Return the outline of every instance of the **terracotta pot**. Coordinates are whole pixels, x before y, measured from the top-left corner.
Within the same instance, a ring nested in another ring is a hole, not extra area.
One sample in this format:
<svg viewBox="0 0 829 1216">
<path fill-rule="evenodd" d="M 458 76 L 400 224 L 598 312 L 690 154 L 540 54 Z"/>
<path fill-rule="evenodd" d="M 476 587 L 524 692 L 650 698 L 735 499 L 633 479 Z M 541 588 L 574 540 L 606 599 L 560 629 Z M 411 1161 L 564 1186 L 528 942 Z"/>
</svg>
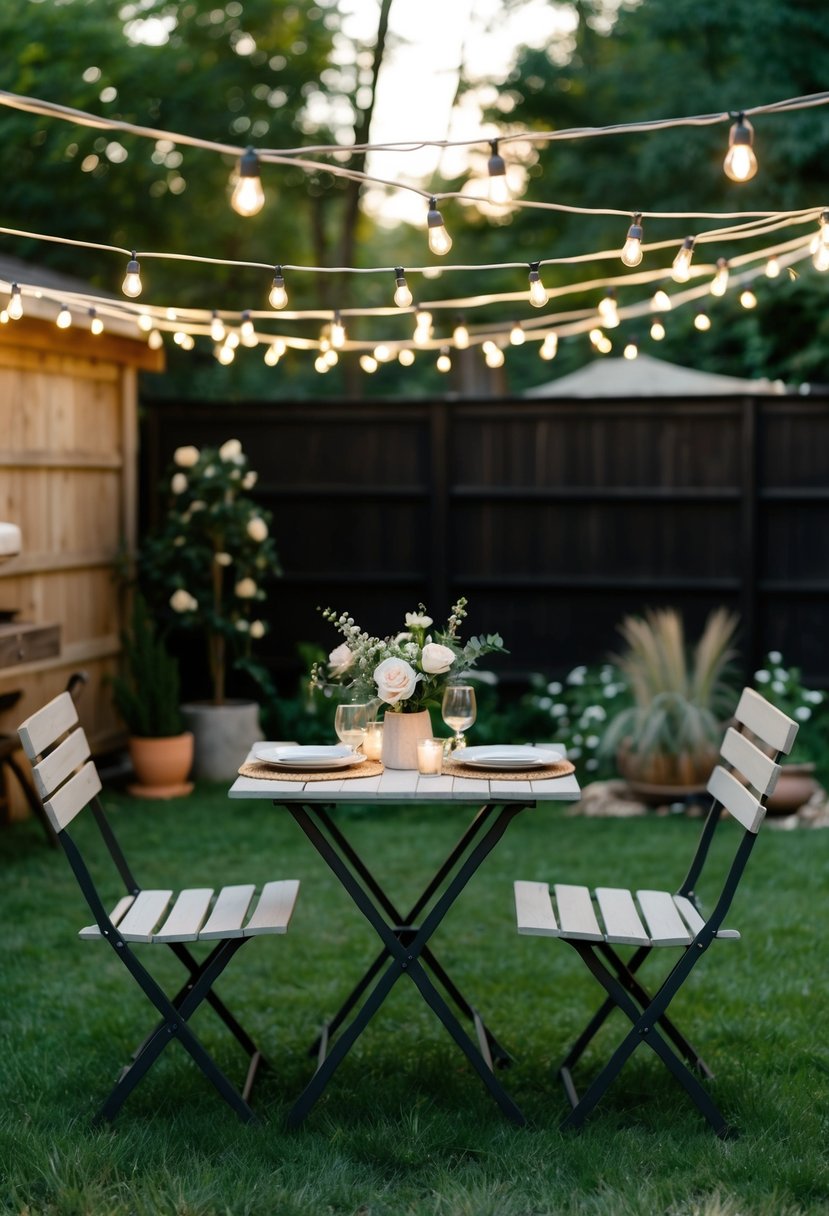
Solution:
<svg viewBox="0 0 829 1216">
<path fill-rule="evenodd" d="M 817 782 L 814 776 L 815 767 L 813 763 L 783 764 L 775 789 L 767 800 L 767 812 L 772 815 L 784 815 L 793 814 L 808 801 L 817 788 Z"/>
<path fill-rule="evenodd" d="M 186 703 L 180 707 L 184 722 L 193 733 L 195 741 L 193 773 L 196 778 L 217 781 L 232 781 L 254 742 L 262 741 L 263 737 L 259 721 L 259 705 L 251 701 L 232 700 L 219 705 L 207 702 Z"/>
<path fill-rule="evenodd" d="M 186 795 L 192 791 L 194 785 L 187 781 L 193 761 L 194 741 L 192 733 L 188 731 L 178 736 L 148 738 L 131 736 L 128 741 L 130 757 L 138 781 L 128 787 L 130 793 L 136 796 L 150 798 L 167 798 Z"/>
<path fill-rule="evenodd" d="M 382 753 L 382 762 L 384 767 L 392 769 L 417 769 L 417 740 L 433 737 L 430 715 L 428 709 L 413 713 L 386 711 L 384 718 Z"/>
<path fill-rule="evenodd" d="M 628 782 L 655 786 L 684 787 L 695 787 L 705 786 L 718 759 L 718 752 L 714 750 L 695 753 L 682 753 L 678 754 L 654 753 L 640 757 L 623 743 L 617 754 L 617 765 L 620 773 Z"/>
</svg>

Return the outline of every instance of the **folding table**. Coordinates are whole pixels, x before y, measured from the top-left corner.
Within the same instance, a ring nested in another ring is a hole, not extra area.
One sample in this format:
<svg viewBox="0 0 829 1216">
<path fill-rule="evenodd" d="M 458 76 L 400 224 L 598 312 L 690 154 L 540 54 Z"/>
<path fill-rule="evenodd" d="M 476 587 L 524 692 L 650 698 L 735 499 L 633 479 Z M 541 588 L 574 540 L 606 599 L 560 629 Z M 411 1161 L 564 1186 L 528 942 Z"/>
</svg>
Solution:
<svg viewBox="0 0 829 1216">
<path fill-rule="evenodd" d="M 574 774 L 543 780 L 470 779 L 453 776 L 426 777 L 410 770 L 384 770 L 380 775 L 310 782 L 239 776 L 230 789 L 230 798 L 269 799 L 289 812 L 381 940 L 381 950 L 322 1031 L 312 1050 L 319 1057 L 316 1072 L 290 1111 L 289 1123 L 296 1126 L 306 1117 L 341 1062 L 402 975 L 408 975 L 427 1004 L 472 1065 L 503 1112 L 516 1124 L 524 1124 L 524 1116 L 495 1076 L 494 1066 L 506 1066 L 511 1058 L 435 956 L 429 941 L 475 872 L 502 837 L 512 818 L 542 802 L 577 801 L 580 791 Z M 336 807 L 352 804 L 440 804 L 477 808 L 464 832 L 411 907 L 401 907 L 393 893 L 385 890 L 348 839 L 347 824 L 337 820 Z M 457 1014 L 473 1024 L 477 1043 L 468 1035 Z"/>
</svg>

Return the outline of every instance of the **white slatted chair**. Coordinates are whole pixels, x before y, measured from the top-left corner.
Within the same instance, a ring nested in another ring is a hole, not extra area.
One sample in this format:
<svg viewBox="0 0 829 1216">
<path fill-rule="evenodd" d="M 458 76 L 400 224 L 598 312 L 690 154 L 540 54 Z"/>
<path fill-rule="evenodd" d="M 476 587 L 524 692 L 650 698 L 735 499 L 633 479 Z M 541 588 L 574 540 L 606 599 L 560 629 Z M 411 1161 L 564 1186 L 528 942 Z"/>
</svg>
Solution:
<svg viewBox="0 0 829 1216">
<path fill-rule="evenodd" d="M 519 881 L 514 884 L 518 933 L 558 938 L 572 945 L 609 995 L 564 1058 L 559 1073 L 572 1108 L 561 1126 L 579 1128 L 637 1047 L 644 1042 L 655 1052 L 691 1097 L 718 1135 L 725 1137 L 731 1129 L 691 1068 L 707 1080 L 713 1076 L 704 1061 L 667 1016 L 668 1006 L 698 961 L 713 941 L 735 941 L 740 933 L 722 927 L 765 814 L 765 799 L 774 790 L 780 770 L 778 756 L 791 750 L 799 726 L 753 690 L 745 688 L 734 716 L 741 729 L 728 728 L 721 750 L 722 764 L 716 765 L 707 787 L 713 799 L 689 871 L 678 891 L 576 886 Z M 723 808 L 743 830 L 713 910 L 706 916 L 695 893 Z M 633 1025 L 581 1098 L 575 1087 L 571 1070 L 614 1008 L 622 1011 Z M 683 953 L 653 995 L 637 979 L 637 972 L 654 950 L 677 946 Z M 746 729 L 775 754 L 769 756 L 751 741 Z M 616 947 L 633 946 L 633 954 L 626 962 Z"/>
<path fill-rule="evenodd" d="M 50 822 L 66 854 L 95 921 L 79 931 L 83 941 L 108 942 L 158 1012 L 161 1019 L 138 1047 L 95 1118 L 111 1120 L 169 1042 L 177 1038 L 222 1096 L 244 1121 L 254 1117 L 248 1100 L 258 1066 L 265 1060 L 250 1037 L 215 993 L 212 987 L 236 952 L 253 937 L 286 933 L 298 893 L 299 881 L 283 880 L 265 883 L 256 901 L 254 883 L 223 887 L 216 893 L 211 888 L 149 890 L 140 888 L 109 824 L 99 798 L 101 783 L 70 693 L 64 692 L 26 720 L 18 731 L 25 752 L 32 764 L 35 784 Z M 224 1075 L 189 1027 L 188 1021 L 204 1000 L 211 1006 L 251 1059 L 242 1092 Z M 110 912 L 106 909 L 69 825 L 88 806 L 127 892 Z M 179 991 L 169 997 L 139 960 L 133 945 L 139 943 L 168 946 L 187 970 L 187 979 Z M 207 956 L 200 962 L 191 952 L 188 943 L 209 942 Z"/>
</svg>

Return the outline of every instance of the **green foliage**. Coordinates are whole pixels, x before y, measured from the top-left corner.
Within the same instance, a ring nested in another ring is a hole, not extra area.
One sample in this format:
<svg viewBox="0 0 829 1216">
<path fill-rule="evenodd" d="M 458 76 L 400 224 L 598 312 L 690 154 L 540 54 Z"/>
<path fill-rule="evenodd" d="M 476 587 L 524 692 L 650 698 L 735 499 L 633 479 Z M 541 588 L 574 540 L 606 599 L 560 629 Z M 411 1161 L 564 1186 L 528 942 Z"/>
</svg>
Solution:
<svg viewBox="0 0 829 1216">
<path fill-rule="evenodd" d="M 829 700 L 824 692 L 803 687 L 800 667 L 787 667 L 780 651 L 771 651 L 766 657 L 762 667 L 754 673 L 754 684 L 766 699 L 798 723 L 799 729 L 793 750 L 783 763 L 813 763 L 818 766 L 822 782 L 829 779 Z"/>
<path fill-rule="evenodd" d="M 184 727 L 179 709 L 179 672 L 177 660 L 168 652 L 164 640 L 159 636 L 143 596 L 136 591 L 133 601 L 130 629 L 122 634 L 122 658 L 125 671 L 113 678 L 113 696 L 117 710 L 132 735 L 144 738 L 177 736 L 183 732 Z"/>
<path fill-rule="evenodd" d="M 566 745 L 568 758 L 577 763 L 579 771 L 589 775 L 591 780 L 604 780 L 616 775 L 615 761 L 601 746 L 604 732 L 620 713 L 630 707 L 631 695 L 626 676 L 610 663 L 597 665 L 580 665 L 571 670 L 563 681 L 551 680 L 540 674 L 533 675 L 531 689 L 522 700 L 522 704 L 543 718 L 546 733 L 536 732 L 537 739 L 543 737 Z"/>
</svg>

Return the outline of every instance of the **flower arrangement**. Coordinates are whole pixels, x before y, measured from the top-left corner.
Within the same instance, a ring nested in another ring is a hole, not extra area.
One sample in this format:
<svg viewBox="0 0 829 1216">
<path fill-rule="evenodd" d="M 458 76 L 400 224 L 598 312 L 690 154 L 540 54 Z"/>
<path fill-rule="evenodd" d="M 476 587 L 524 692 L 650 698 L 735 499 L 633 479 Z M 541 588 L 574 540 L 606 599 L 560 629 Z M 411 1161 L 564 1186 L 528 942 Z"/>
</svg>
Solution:
<svg viewBox="0 0 829 1216">
<path fill-rule="evenodd" d="M 804 688 L 800 668 L 786 666 L 781 651 L 772 651 L 767 654 L 763 666 L 754 673 L 754 682 L 760 692 L 771 703 L 799 723 L 799 730 L 792 753 L 786 759 L 787 763 L 817 763 L 825 768 L 829 754 L 829 701 L 822 691 Z"/>
<path fill-rule="evenodd" d="M 421 603 L 415 612 L 406 613 L 402 632 L 387 638 L 374 637 L 362 630 L 348 613 L 337 613 L 330 608 L 320 609 L 322 614 L 344 637 L 343 643 L 330 653 L 327 665 L 316 663 L 311 671 L 311 680 L 319 686 L 331 681 L 345 685 L 355 700 L 365 702 L 380 700 L 388 711 L 413 713 L 434 706 L 440 706 L 443 691 L 447 684 L 462 677 L 483 655 L 495 652 L 507 653 L 499 634 L 470 638 L 462 644 L 458 631 L 466 615 L 467 599 L 462 597 L 455 604 L 444 628 L 433 630 L 433 620 Z"/>
<path fill-rule="evenodd" d="M 169 506 L 158 528 L 146 537 L 140 558 L 140 579 L 148 594 L 173 624 L 204 632 L 214 704 L 225 703 L 228 666 L 242 667 L 256 676 L 256 667 L 251 658 L 252 642 L 264 636 L 267 626 L 261 611 L 266 596 L 262 581 L 281 572 L 270 530 L 271 516 L 248 496 L 257 480 L 238 439 L 230 439 L 217 448 L 185 446 L 176 449 L 168 476 Z"/>
</svg>

